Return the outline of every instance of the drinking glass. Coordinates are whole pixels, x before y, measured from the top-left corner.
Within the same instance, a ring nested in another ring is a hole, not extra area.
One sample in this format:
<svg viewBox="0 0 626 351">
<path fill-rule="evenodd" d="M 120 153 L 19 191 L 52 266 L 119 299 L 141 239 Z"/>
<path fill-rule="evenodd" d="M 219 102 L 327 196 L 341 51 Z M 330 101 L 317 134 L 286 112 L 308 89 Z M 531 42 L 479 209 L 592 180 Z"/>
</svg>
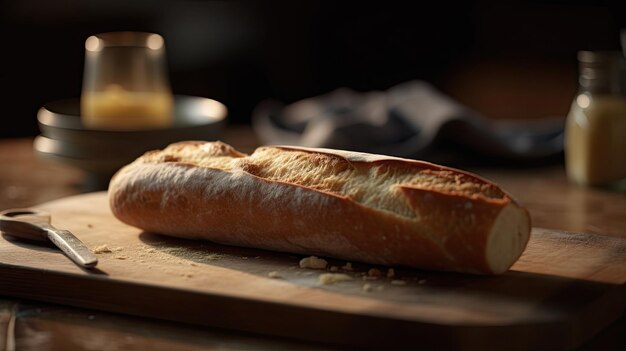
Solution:
<svg viewBox="0 0 626 351">
<path fill-rule="evenodd" d="M 156 33 L 134 32 L 110 32 L 89 36 L 85 42 L 85 59 L 83 81 L 81 96 L 81 118 L 85 127 L 95 129 L 126 130 L 166 128 L 172 125 L 174 100 L 169 83 L 164 40 L 162 36 Z"/>
</svg>

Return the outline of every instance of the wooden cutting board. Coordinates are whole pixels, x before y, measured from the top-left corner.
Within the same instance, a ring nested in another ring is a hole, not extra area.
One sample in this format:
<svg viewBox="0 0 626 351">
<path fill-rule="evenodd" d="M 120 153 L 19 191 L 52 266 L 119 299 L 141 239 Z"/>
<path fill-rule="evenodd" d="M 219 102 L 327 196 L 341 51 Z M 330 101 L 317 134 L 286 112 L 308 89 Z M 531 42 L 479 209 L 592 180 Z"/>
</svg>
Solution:
<svg viewBox="0 0 626 351">
<path fill-rule="evenodd" d="M 510 271 L 503 275 L 494 277 L 432 272 L 395 268 L 393 277 L 387 277 L 387 268 L 352 262 L 353 270 L 338 269 L 338 273 L 348 274 L 351 280 L 322 285 L 319 276 L 330 271 L 299 268 L 298 262 L 305 256 L 217 245 L 206 242 L 177 239 L 144 232 L 117 221 L 110 212 L 105 191 L 62 199 L 37 206 L 52 213 L 52 225 L 71 231 L 93 250 L 99 247 L 97 271 L 81 270 L 54 247 L 37 246 L 5 236 L 0 237 L 0 294 L 89 308 L 189 323 L 367 348 L 396 348 L 519 349 L 570 349 L 580 345 L 623 314 L 626 303 L 626 240 L 600 236 L 534 229 L 527 250 Z M 366 274 L 370 268 L 380 269 L 382 277 L 372 277 Z M 333 267 L 346 266 L 346 261 L 327 259 Z"/>
</svg>

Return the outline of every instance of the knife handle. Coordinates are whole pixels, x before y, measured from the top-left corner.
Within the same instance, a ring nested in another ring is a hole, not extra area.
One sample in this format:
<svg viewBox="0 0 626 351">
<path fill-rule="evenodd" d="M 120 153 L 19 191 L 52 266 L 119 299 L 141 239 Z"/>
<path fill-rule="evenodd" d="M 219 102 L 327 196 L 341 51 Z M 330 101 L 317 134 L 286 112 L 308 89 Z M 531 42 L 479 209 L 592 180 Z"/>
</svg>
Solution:
<svg viewBox="0 0 626 351">
<path fill-rule="evenodd" d="M 96 266 L 98 260 L 88 247 L 86 246 L 68 230 L 61 230 L 50 226 L 45 228 L 49 240 L 51 241 L 59 248 L 73 261 L 80 266 L 86 268 L 91 268 Z"/>
</svg>

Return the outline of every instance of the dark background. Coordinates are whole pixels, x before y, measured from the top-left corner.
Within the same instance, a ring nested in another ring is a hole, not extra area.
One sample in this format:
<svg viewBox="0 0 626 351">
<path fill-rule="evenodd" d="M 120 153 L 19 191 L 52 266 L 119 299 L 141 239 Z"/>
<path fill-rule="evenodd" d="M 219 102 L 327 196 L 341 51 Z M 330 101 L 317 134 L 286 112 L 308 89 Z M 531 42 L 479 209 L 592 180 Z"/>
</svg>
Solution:
<svg viewBox="0 0 626 351">
<path fill-rule="evenodd" d="M 428 80 L 444 92 L 491 118 L 535 118 L 566 114 L 577 87 L 576 51 L 581 50 L 620 50 L 619 30 L 626 27 L 626 9 L 617 2 L 579 1 L 519 1 L 502 3 L 494 1 L 436 2 L 381 1 L 377 2 L 291 1 L 166 1 L 25 0 L 1 2 L 0 17 L 2 104 L 0 138 L 37 135 L 36 112 L 41 105 L 53 100 L 80 96 L 85 40 L 89 35 L 110 31 L 144 31 L 160 33 L 165 39 L 171 83 L 174 93 L 209 97 L 222 101 L 230 109 L 230 123 L 248 123 L 256 105 L 266 98 L 276 99 L 286 103 L 328 92 L 342 86 L 361 91 L 384 89 L 412 79 Z"/>
</svg>

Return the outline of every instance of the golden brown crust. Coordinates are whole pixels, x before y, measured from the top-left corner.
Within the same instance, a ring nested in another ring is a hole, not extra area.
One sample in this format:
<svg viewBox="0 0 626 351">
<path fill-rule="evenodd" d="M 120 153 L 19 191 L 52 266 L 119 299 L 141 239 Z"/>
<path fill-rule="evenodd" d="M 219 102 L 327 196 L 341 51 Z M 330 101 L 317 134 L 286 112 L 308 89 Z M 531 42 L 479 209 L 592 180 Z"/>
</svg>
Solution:
<svg viewBox="0 0 626 351">
<path fill-rule="evenodd" d="M 511 266 L 525 248 L 530 233 L 530 219 L 527 212 L 496 185 L 469 173 L 424 162 L 335 150 L 286 147 L 263 147 L 248 156 L 221 142 L 180 142 L 162 150 L 148 153 L 122 169 L 112 179 L 109 189 L 111 210 L 121 221 L 145 230 L 179 237 L 205 239 L 225 244 L 331 257 L 379 264 L 476 273 L 501 273 Z"/>
</svg>

